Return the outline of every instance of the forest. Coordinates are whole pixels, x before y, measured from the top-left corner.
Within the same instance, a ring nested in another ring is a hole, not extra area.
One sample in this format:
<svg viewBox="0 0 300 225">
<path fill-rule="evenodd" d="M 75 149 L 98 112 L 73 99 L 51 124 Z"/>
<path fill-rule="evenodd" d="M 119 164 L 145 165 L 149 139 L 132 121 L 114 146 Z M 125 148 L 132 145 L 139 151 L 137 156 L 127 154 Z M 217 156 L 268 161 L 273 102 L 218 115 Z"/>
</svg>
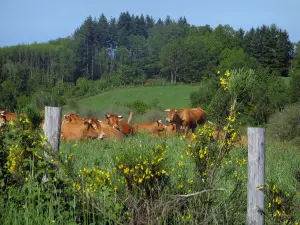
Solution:
<svg viewBox="0 0 300 225">
<path fill-rule="evenodd" d="M 29 45 L 22 44 L 0 48 L 0 82 L 2 93 L 0 97 L 1 107 L 13 111 L 20 109 L 26 105 L 31 104 L 41 109 L 46 105 L 61 106 L 67 104 L 69 100 L 97 94 L 110 87 L 129 85 L 140 85 L 151 84 L 151 79 L 159 80 L 166 84 L 207 82 L 219 79 L 217 71 L 224 73 L 226 69 L 236 69 L 240 68 L 260 70 L 264 69 L 278 77 L 285 77 L 292 76 L 299 68 L 300 63 L 299 48 L 295 48 L 298 44 L 290 42 L 288 33 L 274 24 L 268 26 L 254 27 L 247 31 L 242 29 L 234 30 L 230 25 L 220 25 L 213 29 L 210 25 L 196 26 L 189 24 L 185 17 L 181 17 L 176 21 L 169 17 L 155 21 L 151 15 L 132 15 L 128 12 L 124 12 L 117 18 L 107 19 L 103 13 L 97 18 L 88 17 L 74 32 L 71 36 L 48 41 L 47 43 L 33 43 Z M 294 96 L 294 102 L 298 96 Z"/>
</svg>

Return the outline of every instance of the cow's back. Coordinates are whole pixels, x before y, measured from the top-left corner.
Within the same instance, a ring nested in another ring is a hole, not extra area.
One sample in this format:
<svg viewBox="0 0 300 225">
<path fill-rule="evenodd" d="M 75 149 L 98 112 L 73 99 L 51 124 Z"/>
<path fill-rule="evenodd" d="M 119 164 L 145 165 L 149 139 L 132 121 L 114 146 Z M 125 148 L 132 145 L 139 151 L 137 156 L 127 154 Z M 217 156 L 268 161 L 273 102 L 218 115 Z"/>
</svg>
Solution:
<svg viewBox="0 0 300 225">
<path fill-rule="evenodd" d="M 202 109 L 199 107 L 197 108 L 185 109 L 181 109 L 178 111 L 180 119 L 183 121 L 196 123 L 202 125 L 206 122 L 206 112 Z"/>
<path fill-rule="evenodd" d="M 109 125 L 105 123 L 101 122 L 100 122 L 102 129 L 106 136 L 105 139 L 112 140 L 118 140 L 123 138 L 123 137 L 122 133 L 117 130 Z"/>
</svg>

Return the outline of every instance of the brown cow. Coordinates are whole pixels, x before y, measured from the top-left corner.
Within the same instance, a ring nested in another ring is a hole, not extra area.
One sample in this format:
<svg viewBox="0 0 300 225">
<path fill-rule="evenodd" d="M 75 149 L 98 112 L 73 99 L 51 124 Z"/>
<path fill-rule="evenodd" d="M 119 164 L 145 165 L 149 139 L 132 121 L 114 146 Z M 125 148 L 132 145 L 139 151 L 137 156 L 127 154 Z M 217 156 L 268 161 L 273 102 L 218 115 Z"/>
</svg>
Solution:
<svg viewBox="0 0 300 225">
<path fill-rule="evenodd" d="M 1 116 L 5 116 L 6 120 L 6 121 L 15 120 L 17 119 L 17 114 L 5 111 L 1 111 L 0 114 Z"/>
<path fill-rule="evenodd" d="M 196 108 L 182 109 L 175 110 L 177 109 L 165 109 L 167 110 L 164 110 L 168 112 L 168 116 L 166 119 L 167 122 L 175 123 L 177 132 L 181 131 L 183 128 L 184 132 L 186 136 L 190 128 L 191 130 L 192 128 L 192 132 L 195 133 L 195 129 L 197 125 L 201 125 L 205 124 L 206 120 L 206 112 L 202 109 L 199 107 Z"/>
<path fill-rule="evenodd" d="M 13 120 L 13 121 L 17 119 L 17 115 L 14 113 L 3 111 L 1 111 L 0 114 L 0 127 L 1 127 L 6 123 L 12 120 Z"/>
<path fill-rule="evenodd" d="M 62 123 L 61 132 L 61 136 L 63 140 L 84 140 L 89 138 L 94 139 L 102 139 L 106 136 L 98 120 L 93 118 L 89 119 L 84 119 L 84 121 L 81 125 L 81 123 Z"/>
<path fill-rule="evenodd" d="M 106 135 L 106 138 L 104 139 L 111 140 L 119 140 L 123 138 L 123 137 L 122 133 L 118 130 L 112 127 L 106 123 L 102 121 L 97 120 L 100 122 L 102 128 Z"/>
<path fill-rule="evenodd" d="M 64 120 L 63 122 L 65 123 L 67 122 L 72 123 L 70 122 L 75 123 L 80 123 L 84 122 L 84 119 L 83 118 L 79 118 L 79 114 L 77 113 L 69 113 L 71 114 L 64 115 Z"/>
<path fill-rule="evenodd" d="M 0 129 L 7 121 L 5 115 L 0 114 Z"/>
<path fill-rule="evenodd" d="M 98 121 L 100 124 L 104 133 L 105 133 L 105 139 L 109 140 L 113 139 L 113 140 L 117 139 L 121 139 L 122 138 L 122 134 L 117 130 L 112 127 L 106 123 L 105 123 L 102 121 L 98 120 Z M 79 118 L 79 115 L 76 113 L 70 113 L 72 114 L 64 115 L 64 120 L 62 123 L 62 124 L 66 123 L 66 124 L 70 123 L 75 124 L 83 124 L 84 120 L 84 118 Z"/>
<path fill-rule="evenodd" d="M 126 136 L 130 135 L 134 135 L 134 127 L 129 124 L 129 123 L 121 121 L 123 118 L 123 116 L 122 115 L 110 114 L 106 114 L 105 117 L 107 121 L 108 125 L 109 125 L 118 130 L 123 134 Z"/>
<path fill-rule="evenodd" d="M 161 120 L 157 120 L 157 121 L 151 123 L 137 124 L 136 124 L 132 127 L 134 127 L 136 132 L 149 132 L 153 133 L 161 131 L 164 131 L 166 129 L 166 125 L 163 124 Z"/>
<path fill-rule="evenodd" d="M 166 134 L 167 136 L 176 135 L 176 124 L 170 123 L 172 124 L 168 124 L 166 130 Z"/>
<path fill-rule="evenodd" d="M 170 124 L 168 125 L 163 125 L 163 127 L 165 128 L 161 129 L 154 130 L 153 134 L 161 137 L 165 136 L 169 136 L 176 135 L 176 125 L 174 124 Z"/>
</svg>

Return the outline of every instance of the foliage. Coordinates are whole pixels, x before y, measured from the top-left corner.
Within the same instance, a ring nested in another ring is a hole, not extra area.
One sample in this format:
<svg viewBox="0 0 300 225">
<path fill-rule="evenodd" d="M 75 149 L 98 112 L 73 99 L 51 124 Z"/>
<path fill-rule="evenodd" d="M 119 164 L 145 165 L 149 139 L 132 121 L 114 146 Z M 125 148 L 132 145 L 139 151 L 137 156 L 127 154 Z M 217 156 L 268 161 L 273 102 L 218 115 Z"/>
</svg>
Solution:
<svg viewBox="0 0 300 225">
<path fill-rule="evenodd" d="M 136 152 L 128 152 L 119 156 L 116 156 L 116 169 L 121 175 L 126 182 L 126 185 L 131 195 L 143 196 L 147 198 L 158 198 L 160 194 L 167 185 L 169 171 L 166 167 L 166 153 L 168 146 L 156 146 L 151 152 L 141 155 Z M 136 151 L 136 149 L 132 149 L 132 151 Z M 128 158 L 128 154 L 132 157 Z"/>
<path fill-rule="evenodd" d="M 144 102 L 140 100 L 137 100 L 131 103 L 127 103 L 126 106 L 127 107 L 133 109 L 139 114 L 145 114 L 146 112 L 150 107 L 149 105 L 148 105 Z"/>
<path fill-rule="evenodd" d="M 291 74 L 291 79 L 290 84 L 289 95 L 291 99 L 291 103 L 299 102 L 300 96 L 300 70 L 298 71 L 296 71 Z"/>
<path fill-rule="evenodd" d="M 206 81 L 208 82 L 202 82 L 198 90 L 190 93 L 190 99 L 192 107 L 196 107 L 200 106 L 204 109 L 207 109 L 212 100 L 216 94 L 217 90 L 217 86 L 216 82 L 210 81 L 211 82 Z"/>
<path fill-rule="evenodd" d="M 300 108 L 298 103 L 295 104 L 286 106 L 283 110 L 274 114 L 270 119 L 269 125 L 268 125 L 273 136 L 277 138 L 282 141 L 290 141 L 294 139 L 300 135 L 300 119 L 299 115 L 300 111 Z"/>
<path fill-rule="evenodd" d="M 294 53 L 292 44 L 286 31 L 279 28 L 275 25 L 253 28 L 248 31 L 234 29 L 228 25 L 220 25 L 213 29 L 209 25 L 197 27 L 191 26 L 185 18 L 180 18 L 176 21 L 168 17 L 164 21 L 160 19 L 156 21 L 149 15 L 132 16 L 127 12 L 121 12 L 119 18 L 113 18 L 109 20 L 102 14 L 97 18 L 87 17 L 71 37 L 61 38 L 44 43 L 36 43 L 29 45 L 20 45 L 0 48 L 0 84 L 4 93 L 0 99 L 5 108 L 12 111 L 27 98 L 33 99 L 37 107 L 49 101 L 52 105 L 64 105 L 70 98 L 96 95 L 109 88 L 124 85 L 143 85 L 146 80 L 158 77 L 172 83 L 182 82 L 192 83 L 214 79 L 217 67 L 223 72 L 228 69 L 250 68 L 254 70 L 267 67 L 283 76 L 287 76 L 290 68 L 297 70 L 298 50 Z M 46 92 L 53 97 L 38 101 L 36 98 Z M 293 55 L 294 59 L 291 68 L 291 63 Z"/>
</svg>

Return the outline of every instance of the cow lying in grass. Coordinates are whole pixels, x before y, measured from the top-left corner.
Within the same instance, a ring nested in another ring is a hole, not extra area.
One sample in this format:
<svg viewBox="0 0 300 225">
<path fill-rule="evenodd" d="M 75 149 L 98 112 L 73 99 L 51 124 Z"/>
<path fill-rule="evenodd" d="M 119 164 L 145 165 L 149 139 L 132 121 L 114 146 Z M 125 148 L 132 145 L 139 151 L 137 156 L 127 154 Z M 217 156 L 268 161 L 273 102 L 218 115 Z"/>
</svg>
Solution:
<svg viewBox="0 0 300 225">
<path fill-rule="evenodd" d="M 83 123 L 62 123 L 61 130 L 61 136 L 63 140 L 77 140 L 96 139 L 100 139 L 102 140 L 106 136 L 98 120 L 94 118 L 89 118 L 91 119 L 85 119 L 84 118 Z"/>
</svg>

